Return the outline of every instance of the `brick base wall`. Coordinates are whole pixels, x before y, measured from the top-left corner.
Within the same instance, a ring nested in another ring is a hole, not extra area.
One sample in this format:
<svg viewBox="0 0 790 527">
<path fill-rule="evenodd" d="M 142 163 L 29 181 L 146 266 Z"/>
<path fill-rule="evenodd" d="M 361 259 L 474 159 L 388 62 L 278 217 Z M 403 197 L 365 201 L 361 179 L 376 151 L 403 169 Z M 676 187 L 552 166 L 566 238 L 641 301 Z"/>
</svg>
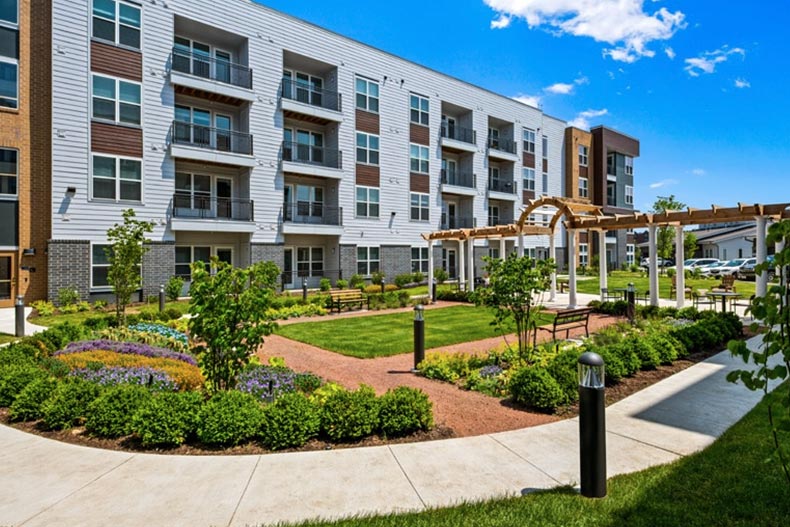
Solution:
<svg viewBox="0 0 790 527">
<path fill-rule="evenodd" d="M 142 267 L 143 281 L 143 299 L 153 295 L 158 295 L 160 285 L 165 285 L 174 274 L 175 268 L 175 246 L 174 242 L 153 242 L 146 245 L 148 250 L 143 257 Z"/>
<path fill-rule="evenodd" d="M 395 277 L 401 274 L 406 274 L 411 273 L 411 246 L 382 246 L 380 249 L 381 270 L 384 274 L 387 283 L 394 283 Z"/>
<path fill-rule="evenodd" d="M 340 259 L 340 270 L 344 279 L 349 280 L 353 274 L 357 274 L 357 253 L 355 245 L 342 245 L 339 247 Z"/>
<path fill-rule="evenodd" d="M 82 300 L 88 300 L 90 295 L 91 271 L 91 257 L 90 253 L 91 249 L 90 242 L 85 240 L 49 240 L 48 245 L 48 299 L 57 303 L 58 291 L 62 288 L 72 288 L 78 292 Z"/>
</svg>

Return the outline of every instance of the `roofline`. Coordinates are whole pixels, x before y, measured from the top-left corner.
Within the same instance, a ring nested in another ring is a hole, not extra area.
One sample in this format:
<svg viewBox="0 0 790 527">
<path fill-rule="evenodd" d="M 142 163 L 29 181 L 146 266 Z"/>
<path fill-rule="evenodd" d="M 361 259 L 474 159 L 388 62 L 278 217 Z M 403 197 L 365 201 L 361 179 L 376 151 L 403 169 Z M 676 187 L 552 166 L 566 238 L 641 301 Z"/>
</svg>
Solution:
<svg viewBox="0 0 790 527">
<path fill-rule="evenodd" d="M 297 22 L 304 23 L 317 29 L 331 34 L 389 56 L 450 79 L 480 90 L 523 106 L 538 111 L 545 118 L 549 118 L 567 125 L 567 120 L 545 113 L 542 109 L 531 106 L 521 102 L 513 98 L 464 80 L 454 76 L 419 63 L 374 46 L 301 18 L 270 7 L 252 0 L 246 0 L 246 2 L 266 11 L 286 18 Z"/>
<path fill-rule="evenodd" d="M 601 129 L 610 131 L 633 140 L 640 144 L 640 140 L 628 134 L 624 133 L 617 129 L 604 125 L 598 125 L 590 128 L 590 132 L 597 129 Z"/>
</svg>

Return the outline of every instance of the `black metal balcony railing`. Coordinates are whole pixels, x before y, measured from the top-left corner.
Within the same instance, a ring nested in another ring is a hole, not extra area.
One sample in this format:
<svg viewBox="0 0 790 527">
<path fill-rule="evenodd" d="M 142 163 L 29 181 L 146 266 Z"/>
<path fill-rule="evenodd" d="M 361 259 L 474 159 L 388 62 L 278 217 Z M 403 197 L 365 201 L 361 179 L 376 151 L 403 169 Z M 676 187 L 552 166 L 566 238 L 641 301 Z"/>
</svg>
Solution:
<svg viewBox="0 0 790 527">
<path fill-rule="evenodd" d="M 442 184 L 450 185 L 469 188 L 476 188 L 476 179 L 475 174 L 462 172 L 449 172 L 444 168 L 441 172 L 441 180 Z"/>
<path fill-rule="evenodd" d="M 517 143 L 509 139 L 490 137 L 488 139 L 488 147 L 491 149 L 512 154 L 517 154 Z"/>
<path fill-rule="evenodd" d="M 282 145 L 282 159 L 284 161 L 323 166 L 324 167 L 342 169 L 342 152 L 338 150 L 323 147 L 284 141 Z"/>
<path fill-rule="evenodd" d="M 476 144 L 476 133 L 474 130 L 456 126 L 449 126 L 445 124 L 441 128 L 441 137 L 455 140 L 471 144 Z"/>
<path fill-rule="evenodd" d="M 282 97 L 288 99 L 304 103 L 321 108 L 337 111 L 342 111 L 341 97 L 339 93 L 329 90 L 312 86 L 310 84 L 286 78 L 282 79 Z"/>
<path fill-rule="evenodd" d="M 334 226 L 342 226 L 342 208 L 333 207 L 329 207 L 320 202 L 314 202 L 298 201 L 295 203 L 284 204 L 282 211 L 283 222 L 290 223 Z"/>
<path fill-rule="evenodd" d="M 189 193 L 177 193 L 173 195 L 172 206 L 172 217 L 183 219 L 213 219 L 250 222 L 254 221 L 254 204 L 253 200 L 232 198 L 193 195 Z"/>
<path fill-rule="evenodd" d="M 490 191 L 511 194 L 517 194 L 517 184 L 516 182 L 498 179 L 489 179 L 488 184 L 488 190 Z"/>
<path fill-rule="evenodd" d="M 510 220 L 505 217 L 489 217 L 489 226 L 508 225 L 509 225 L 515 222 L 511 218 Z"/>
<path fill-rule="evenodd" d="M 442 215 L 440 227 L 441 230 L 474 228 L 475 226 L 474 218 L 470 217 L 448 216 L 443 213 Z"/>
<path fill-rule="evenodd" d="M 252 89 L 252 70 L 246 66 L 200 53 L 196 53 L 179 48 L 173 48 L 171 66 L 172 70 L 247 89 Z"/>
<path fill-rule="evenodd" d="M 193 146 L 218 151 L 249 155 L 253 155 L 253 140 L 252 135 L 245 133 L 230 130 L 213 128 L 174 120 L 171 131 L 172 142 L 175 144 Z"/>
</svg>

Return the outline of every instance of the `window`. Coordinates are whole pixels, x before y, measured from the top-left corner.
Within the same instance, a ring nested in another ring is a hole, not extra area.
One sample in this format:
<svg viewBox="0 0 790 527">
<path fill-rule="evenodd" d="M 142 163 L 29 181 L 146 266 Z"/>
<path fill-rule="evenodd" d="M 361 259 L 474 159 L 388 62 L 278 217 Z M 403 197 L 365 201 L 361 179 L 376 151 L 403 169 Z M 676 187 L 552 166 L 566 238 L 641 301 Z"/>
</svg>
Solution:
<svg viewBox="0 0 790 527">
<path fill-rule="evenodd" d="M 0 196 L 13 196 L 17 195 L 18 166 L 18 151 L 11 149 L 0 149 Z"/>
<path fill-rule="evenodd" d="M 588 147 L 583 145 L 579 145 L 578 150 L 579 165 L 584 167 L 588 166 Z"/>
<path fill-rule="evenodd" d="M 410 144 L 410 168 L 411 172 L 422 173 L 429 173 L 429 148 L 418 144 Z"/>
<path fill-rule="evenodd" d="M 18 17 L 17 2 L 12 0 L 0 0 L 0 107 L 14 109 L 18 108 L 18 86 L 19 80 L 18 76 L 19 42 L 19 32 L 17 26 Z"/>
<path fill-rule="evenodd" d="M 633 244 L 627 244 L 626 247 L 626 261 L 628 265 L 633 265 L 635 262 L 635 245 Z"/>
<path fill-rule="evenodd" d="M 633 158 L 629 156 L 624 156 L 625 162 L 625 174 L 631 176 L 633 175 Z"/>
<path fill-rule="evenodd" d="M 191 264 L 195 262 L 201 262 L 205 263 L 207 272 L 210 270 L 211 247 L 176 246 L 175 251 L 175 275 L 183 278 L 186 280 L 191 280 Z"/>
<path fill-rule="evenodd" d="M 94 288 L 110 287 L 108 277 L 108 273 L 110 265 L 110 260 L 107 253 L 110 249 L 112 245 L 94 244 L 91 248 L 91 287 Z"/>
<path fill-rule="evenodd" d="M 548 174 L 543 172 L 542 177 L 542 194 L 545 195 L 549 195 L 549 191 L 548 186 L 549 186 L 548 179 Z"/>
<path fill-rule="evenodd" d="M 178 208 L 197 210 L 211 210 L 211 194 L 212 182 L 210 176 L 177 172 L 175 178 L 175 193 L 174 206 Z"/>
<path fill-rule="evenodd" d="M 616 169 L 615 154 L 612 153 L 607 155 L 607 175 L 616 175 Z"/>
<path fill-rule="evenodd" d="M 302 277 L 323 276 L 323 247 L 297 247 L 297 276 Z"/>
<path fill-rule="evenodd" d="M 106 199 L 118 201 L 142 201 L 142 165 L 141 160 L 100 155 L 93 155 L 92 176 L 92 198 L 97 199 Z"/>
<path fill-rule="evenodd" d="M 588 182 L 588 178 L 579 177 L 579 185 L 578 192 L 580 198 L 589 198 Z"/>
<path fill-rule="evenodd" d="M 379 218 L 379 188 L 358 186 L 356 188 L 356 216 L 360 217 Z"/>
<path fill-rule="evenodd" d="M 429 126 L 429 99 L 413 94 L 410 97 L 410 119 L 412 123 L 420 124 L 425 126 Z"/>
<path fill-rule="evenodd" d="M 426 247 L 411 247 L 411 268 L 412 272 L 417 272 L 428 273 L 428 254 L 429 249 Z"/>
<path fill-rule="evenodd" d="M 113 43 L 133 48 L 140 49 L 141 29 L 141 12 L 140 7 L 118 0 L 93 0 L 93 37 Z"/>
<path fill-rule="evenodd" d="M 356 157 L 357 163 L 372 165 L 379 165 L 379 137 L 380 136 L 361 132 L 356 132 L 356 141 L 357 145 L 356 150 Z"/>
<path fill-rule="evenodd" d="M 18 23 L 18 0 L 0 0 L 0 23 L 4 22 L 16 26 Z"/>
<path fill-rule="evenodd" d="M 579 243 L 579 266 L 588 266 L 588 243 Z"/>
<path fill-rule="evenodd" d="M 524 152 L 533 153 L 535 152 L 536 135 L 534 130 L 525 128 L 523 131 L 523 146 Z"/>
<path fill-rule="evenodd" d="M 499 225 L 500 219 L 500 211 L 498 206 L 489 205 L 488 210 L 488 226 L 494 226 Z"/>
<path fill-rule="evenodd" d="M 625 186 L 625 203 L 629 205 L 633 205 L 633 186 Z"/>
<path fill-rule="evenodd" d="M 535 170 L 531 168 L 522 168 L 524 190 L 535 191 Z"/>
<path fill-rule="evenodd" d="M 367 276 L 379 271 L 380 265 L 380 251 L 378 247 L 357 247 L 357 273 L 362 275 Z"/>
<path fill-rule="evenodd" d="M 608 181 L 607 184 L 607 205 L 612 206 L 617 206 L 616 186 L 616 182 Z"/>
<path fill-rule="evenodd" d="M 412 221 L 429 221 L 429 201 L 430 197 L 429 194 L 417 193 L 410 193 L 410 217 Z"/>
<path fill-rule="evenodd" d="M 488 247 L 488 256 L 491 258 L 495 259 L 499 259 L 500 257 L 500 253 L 499 248 Z"/>
<path fill-rule="evenodd" d="M 548 148 L 548 137 L 544 135 L 543 137 L 542 135 L 542 159 L 546 160 L 549 156 L 548 155 L 549 146 Z"/>
<path fill-rule="evenodd" d="M 356 79 L 356 107 L 363 110 L 374 113 L 379 113 L 379 86 L 377 82 L 358 77 Z"/>
<path fill-rule="evenodd" d="M 119 123 L 141 125 L 141 84 L 98 75 L 93 75 L 92 82 L 92 100 L 93 108 L 92 112 L 93 118 L 112 121 Z"/>
</svg>

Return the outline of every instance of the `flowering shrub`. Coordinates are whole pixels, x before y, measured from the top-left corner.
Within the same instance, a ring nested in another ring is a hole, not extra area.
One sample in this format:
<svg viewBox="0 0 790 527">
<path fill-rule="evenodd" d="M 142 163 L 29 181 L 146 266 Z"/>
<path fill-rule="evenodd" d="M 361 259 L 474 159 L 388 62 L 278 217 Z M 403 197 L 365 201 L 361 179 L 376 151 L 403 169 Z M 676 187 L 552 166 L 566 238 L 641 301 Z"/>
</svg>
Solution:
<svg viewBox="0 0 790 527">
<path fill-rule="evenodd" d="M 128 368 L 141 367 L 147 367 L 162 371 L 174 381 L 180 390 L 192 390 L 201 388 L 204 383 L 204 378 L 199 368 L 195 365 L 171 358 L 151 357 L 106 350 L 94 350 L 96 351 L 73 352 L 60 355 L 56 358 L 68 365 L 72 370 L 86 368 L 93 364 L 98 363 L 105 367 L 124 367 Z"/>
<path fill-rule="evenodd" d="M 101 339 L 121 342 L 138 343 L 146 344 L 153 347 L 164 348 L 177 352 L 187 354 L 189 350 L 187 335 L 163 325 L 151 323 L 139 323 L 129 327 L 122 327 L 108 328 L 104 329 L 97 334 Z"/>
<path fill-rule="evenodd" d="M 270 401 L 277 398 L 281 394 L 296 391 L 296 373 L 286 368 L 265 366 L 256 366 L 250 368 L 238 375 L 237 379 L 236 390 L 247 393 L 262 401 Z"/>
<path fill-rule="evenodd" d="M 188 343 L 187 335 L 161 324 L 151 323 L 139 323 L 128 327 L 133 331 L 144 333 L 152 333 L 161 335 L 181 342 L 186 346 Z"/>
<path fill-rule="evenodd" d="M 135 367 L 121 367 L 81 368 L 70 371 L 68 377 L 75 377 L 104 386 L 114 386 L 122 384 L 131 384 L 145 386 L 158 391 L 175 391 L 177 388 L 176 384 L 164 371 L 145 366 Z"/>
<path fill-rule="evenodd" d="M 92 340 L 72 343 L 62 350 L 58 351 L 54 355 L 59 356 L 90 351 L 110 351 L 121 354 L 137 355 L 152 358 L 162 358 L 171 359 L 184 362 L 191 365 L 197 365 L 196 359 L 192 356 L 184 353 L 175 352 L 168 349 L 155 347 L 142 343 L 121 342 L 109 340 Z"/>
</svg>

